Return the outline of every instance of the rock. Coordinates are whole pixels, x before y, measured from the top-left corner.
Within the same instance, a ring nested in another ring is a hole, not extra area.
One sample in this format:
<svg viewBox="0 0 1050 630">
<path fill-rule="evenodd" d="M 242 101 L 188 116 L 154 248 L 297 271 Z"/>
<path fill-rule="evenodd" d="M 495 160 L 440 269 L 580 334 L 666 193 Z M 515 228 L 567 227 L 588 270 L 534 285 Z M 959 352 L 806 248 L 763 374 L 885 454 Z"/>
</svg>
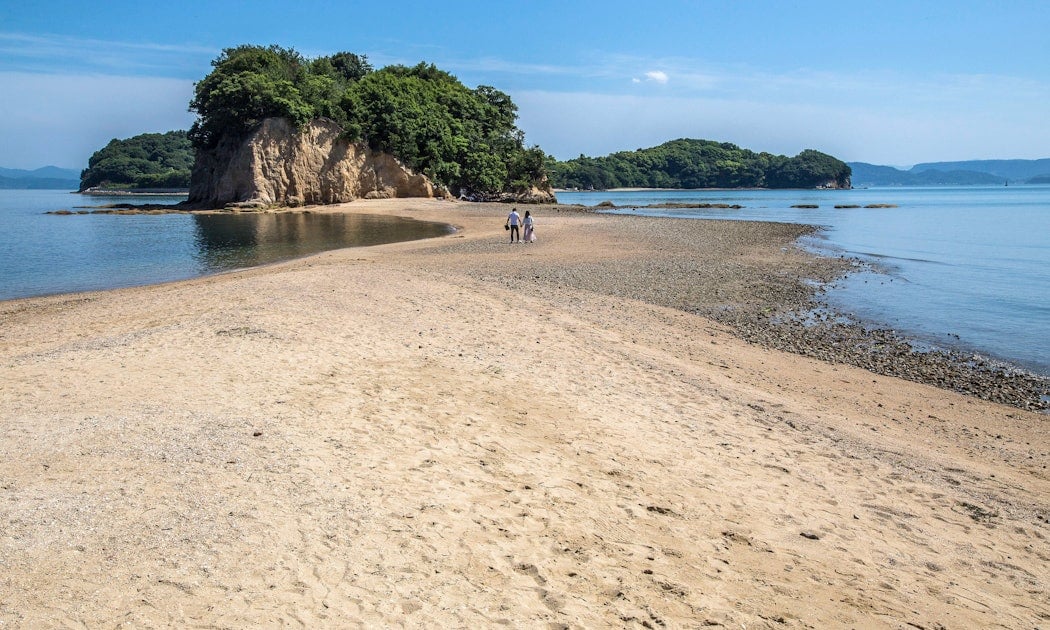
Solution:
<svg viewBox="0 0 1050 630">
<path fill-rule="evenodd" d="M 548 182 L 545 177 L 543 181 L 531 186 L 529 190 L 518 193 L 512 193 L 512 202 L 530 204 L 548 204 L 557 203 L 556 197 Z"/>
<path fill-rule="evenodd" d="M 413 172 L 391 155 L 373 151 L 364 144 L 351 142 L 344 137 L 342 128 L 333 121 L 322 119 L 312 121 L 300 129 L 295 129 L 287 119 L 270 117 L 245 139 L 222 139 L 214 149 L 198 152 L 192 173 L 188 205 L 201 208 L 220 208 L 232 205 L 242 209 L 346 202 L 361 198 L 434 197 L 435 189 L 429 178 Z"/>
<path fill-rule="evenodd" d="M 529 189 L 512 192 L 505 192 L 489 194 L 477 193 L 472 195 L 471 200 L 475 201 L 524 204 L 557 204 L 557 199 L 545 176 L 542 181 L 534 183 Z"/>
</svg>

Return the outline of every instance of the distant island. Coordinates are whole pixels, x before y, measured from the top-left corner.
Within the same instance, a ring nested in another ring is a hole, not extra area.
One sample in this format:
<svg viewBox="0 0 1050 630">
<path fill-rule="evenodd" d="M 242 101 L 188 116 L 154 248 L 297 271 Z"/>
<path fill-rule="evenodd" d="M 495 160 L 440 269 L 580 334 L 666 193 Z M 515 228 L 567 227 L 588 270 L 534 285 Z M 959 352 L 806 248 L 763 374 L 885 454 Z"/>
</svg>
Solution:
<svg viewBox="0 0 1050 630">
<path fill-rule="evenodd" d="M 31 170 L 0 168 L 0 189 L 43 189 L 74 190 L 78 188 L 77 171 L 51 166 Z"/>
<path fill-rule="evenodd" d="M 696 139 L 677 139 L 652 148 L 621 152 L 597 158 L 583 156 L 563 162 L 549 160 L 547 166 L 553 187 L 567 189 L 604 189 L 628 187 L 693 189 L 704 188 L 851 188 L 851 171 L 847 164 L 829 155 L 813 150 L 805 150 L 793 158 L 763 152 L 757 153 L 730 143 Z"/>
<path fill-rule="evenodd" d="M 89 160 L 87 168 L 82 171 L 78 188 L 79 192 L 124 192 L 185 191 L 189 189 L 191 170 L 194 163 L 194 149 L 186 131 L 172 131 L 165 133 L 145 133 L 126 139 L 113 139 L 104 147 L 95 152 Z"/>
<path fill-rule="evenodd" d="M 849 162 L 853 175 L 853 186 L 920 186 L 943 185 L 1005 185 L 1010 183 L 1027 184 L 1050 183 L 1050 158 L 1034 160 L 979 160 L 948 162 L 932 162 L 918 164 L 907 170 L 860 162 Z"/>
</svg>

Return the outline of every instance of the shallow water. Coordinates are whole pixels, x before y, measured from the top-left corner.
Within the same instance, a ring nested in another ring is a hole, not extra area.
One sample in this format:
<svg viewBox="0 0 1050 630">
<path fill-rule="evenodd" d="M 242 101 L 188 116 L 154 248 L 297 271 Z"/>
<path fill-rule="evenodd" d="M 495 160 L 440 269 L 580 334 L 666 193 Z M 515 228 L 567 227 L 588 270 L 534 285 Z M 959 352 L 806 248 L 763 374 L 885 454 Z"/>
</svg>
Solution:
<svg viewBox="0 0 1050 630">
<path fill-rule="evenodd" d="M 827 289 L 827 300 L 832 306 L 879 325 L 887 326 L 938 347 L 952 347 L 1003 360 L 1050 376 L 1050 186 L 1017 186 L 1013 187 L 879 188 L 853 190 L 721 191 L 657 191 L 558 193 L 559 202 L 594 205 L 607 200 L 624 207 L 610 212 L 679 217 L 775 221 L 823 225 L 822 233 L 803 240 L 805 245 L 825 255 L 857 257 L 870 263 L 875 272 L 855 274 Z M 661 203 L 724 203 L 745 206 L 740 209 L 675 209 L 638 207 Z M 835 205 L 893 204 L 893 208 L 839 208 Z M 816 209 L 796 208 L 792 205 L 818 205 Z"/>
<path fill-rule="evenodd" d="M 44 212 L 115 203 L 144 203 L 173 204 L 185 199 L 180 197 L 86 197 L 62 191 L 0 190 L 0 299 L 151 284 L 182 279 L 285 260 L 327 250 L 427 238 L 447 234 L 452 229 L 446 225 L 385 216 L 299 213 L 216 215 L 169 214 L 151 215 L 49 215 Z"/>
</svg>

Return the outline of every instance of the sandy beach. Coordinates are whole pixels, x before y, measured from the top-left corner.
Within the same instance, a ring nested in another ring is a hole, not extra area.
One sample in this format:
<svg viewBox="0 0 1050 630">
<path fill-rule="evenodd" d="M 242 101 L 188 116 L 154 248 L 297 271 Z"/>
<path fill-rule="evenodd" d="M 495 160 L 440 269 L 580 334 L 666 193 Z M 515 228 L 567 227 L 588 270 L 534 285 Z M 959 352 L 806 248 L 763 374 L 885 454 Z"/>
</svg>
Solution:
<svg viewBox="0 0 1050 630">
<path fill-rule="evenodd" d="M 101 627 L 403 627 L 1050 628 L 1050 417 L 944 389 L 752 344 L 740 338 L 719 314 L 759 310 L 795 300 L 807 280 L 835 277 L 848 263 L 814 258 L 792 246 L 802 226 L 612 216 L 536 207 L 538 243 L 509 246 L 503 224 L 507 207 L 432 200 L 358 201 L 311 211 L 386 213 L 455 224 L 459 232 L 439 239 L 333 251 L 290 262 L 165 285 L 0 302 L 0 628 Z"/>
</svg>

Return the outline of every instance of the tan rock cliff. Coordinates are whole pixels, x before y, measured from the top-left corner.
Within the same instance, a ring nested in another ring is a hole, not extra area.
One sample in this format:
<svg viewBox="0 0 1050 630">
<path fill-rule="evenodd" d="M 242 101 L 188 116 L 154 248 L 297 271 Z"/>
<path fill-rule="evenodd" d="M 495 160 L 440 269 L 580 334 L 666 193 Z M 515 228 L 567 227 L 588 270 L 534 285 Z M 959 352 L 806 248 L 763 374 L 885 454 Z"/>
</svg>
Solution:
<svg viewBox="0 0 1050 630">
<path fill-rule="evenodd" d="M 297 130 L 284 118 L 272 118 L 264 121 L 260 127 L 248 137 L 234 141 L 223 139 L 215 149 L 198 153 L 192 174 L 188 204 L 195 207 L 218 208 L 229 206 L 254 207 L 341 203 L 361 198 L 433 197 L 436 191 L 429 179 L 410 170 L 390 155 L 372 151 L 364 144 L 351 142 L 342 137 L 342 129 L 331 120 L 316 120 Z"/>
</svg>

